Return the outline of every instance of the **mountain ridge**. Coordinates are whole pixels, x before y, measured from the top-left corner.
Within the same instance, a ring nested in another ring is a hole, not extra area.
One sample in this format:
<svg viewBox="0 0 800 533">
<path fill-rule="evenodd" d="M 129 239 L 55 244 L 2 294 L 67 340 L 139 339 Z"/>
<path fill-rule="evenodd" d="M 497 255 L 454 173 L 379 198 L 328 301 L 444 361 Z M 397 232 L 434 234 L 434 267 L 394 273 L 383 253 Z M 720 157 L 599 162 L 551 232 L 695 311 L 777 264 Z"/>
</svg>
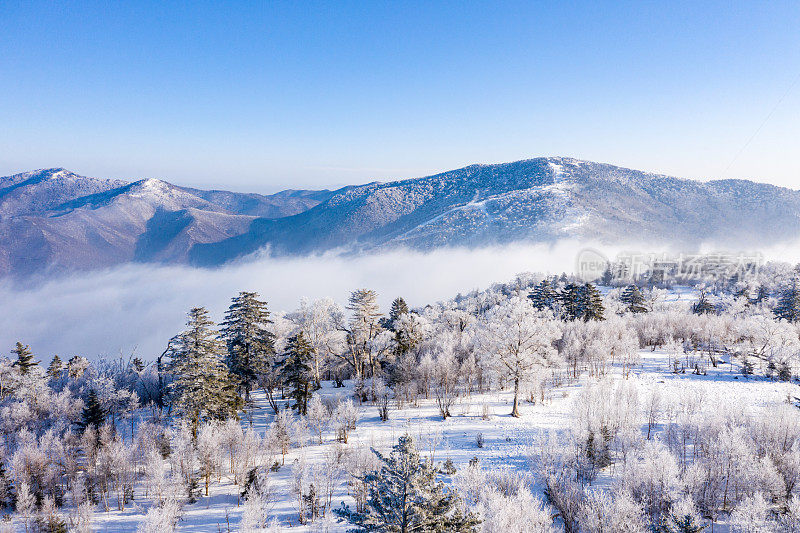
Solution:
<svg viewBox="0 0 800 533">
<path fill-rule="evenodd" d="M 23 275 L 39 272 L 84 270 L 130 262 L 151 262 L 216 266 L 268 248 L 273 255 L 298 255 L 339 249 L 354 252 L 401 247 L 428 250 L 449 246 L 477 247 L 515 242 L 554 242 L 565 237 L 612 243 L 636 241 L 694 247 L 707 241 L 739 247 L 781 242 L 800 236 L 800 191 L 746 180 L 716 180 L 701 182 L 564 157 L 541 157 L 500 164 L 475 164 L 429 176 L 344 187 L 336 190 L 286 190 L 270 195 L 190 188 L 151 178 L 131 182 L 83 177 L 61 168 L 42 169 L 0 178 L 0 274 Z"/>
</svg>

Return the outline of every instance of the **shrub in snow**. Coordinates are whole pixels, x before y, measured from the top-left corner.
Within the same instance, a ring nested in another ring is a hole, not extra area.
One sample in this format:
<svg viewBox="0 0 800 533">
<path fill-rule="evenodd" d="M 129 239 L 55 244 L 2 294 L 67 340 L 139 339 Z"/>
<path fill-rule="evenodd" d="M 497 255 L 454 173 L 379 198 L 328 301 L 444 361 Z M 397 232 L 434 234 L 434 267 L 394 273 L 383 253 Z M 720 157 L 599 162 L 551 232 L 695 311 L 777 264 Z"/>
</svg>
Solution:
<svg viewBox="0 0 800 533">
<path fill-rule="evenodd" d="M 358 411 L 351 399 L 347 399 L 338 404 L 332 416 L 332 419 L 336 429 L 337 439 L 341 442 L 346 444 L 348 441 L 348 437 L 351 431 L 356 429 L 358 415 Z"/>
<path fill-rule="evenodd" d="M 272 500 L 273 496 L 270 490 L 268 481 L 266 476 L 256 475 L 245 493 L 245 498 L 240 525 L 241 533 L 261 531 L 269 525 L 269 511 L 273 502 Z"/>
<path fill-rule="evenodd" d="M 691 499 L 687 497 L 684 497 L 674 504 L 670 512 L 669 517 L 664 520 L 664 533 L 699 533 L 705 530 L 707 526 L 705 525 Z"/>
<path fill-rule="evenodd" d="M 772 514 L 768 503 L 759 491 L 751 497 L 744 499 L 731 514 L 730 521 L 732 533 L 769 533 L 777 531 L 778 525 L 771 515 Z"/>
<path fill-rule="evenodd" d="M 665 446 L 657 441 L 648 441 L 637 458 L 628 461 L 626 468 L 622 476 L 621 485 L 637 501 L 643 506 L 645 511 L 654 523 L 660 523 L 662 517 L 666 516 L 671 507 L 673 502 L 677 500 L 683 488 L 681 481 L 680 471 L 676 460 Z"/>
<path fill-rule="evenodd" d="M 490 487 L 481 494 L 478 510 L 482 520 L 481 529 L 482 533 L 556 533 L 557 531 L 553 524 L 552 512 L 544 506 L 541 500 L 533 495 L 527 488 L 511 495 L 505 495 Z"/>
<path fill-rule="evenodd" d="M 164 502 L 163 506 L 154 506 L 150 508 L 144 518 L 137 527 L 137 533 L 174 533 L 181 513 L 181 506 L 176 500 L 171 499 Z"/>
<path fill-rule="evenodd" d="M 590 533 L 603 533 L 607 532 L 624 533 L 648 533 L 648 528 L 644 513 L 641 507 L 629 494 L 623 492 L 614 494 L 613 497 L 604 491 L 593 491 L 588 493 L 580 509 L 580 518 L 581 532 Z"/>
</svg>

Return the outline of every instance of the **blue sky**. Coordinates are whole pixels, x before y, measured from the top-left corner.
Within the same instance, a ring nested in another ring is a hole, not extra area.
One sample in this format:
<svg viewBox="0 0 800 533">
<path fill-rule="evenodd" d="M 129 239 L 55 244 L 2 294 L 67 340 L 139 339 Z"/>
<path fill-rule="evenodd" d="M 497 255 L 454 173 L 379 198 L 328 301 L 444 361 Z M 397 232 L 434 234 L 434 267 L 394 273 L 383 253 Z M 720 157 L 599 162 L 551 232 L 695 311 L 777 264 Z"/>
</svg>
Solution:
<svg viewBox="0 0 800 533">
<path fill-rule="evenodd" d="M 319 2 L 5 2 L 0 7 L 0 175 L 41 167 L 62 166 L 86 175 L 126 178 L 159 177 L 181 184 L 269 192 L 288 187 L 322 187 L 428 174 L 477 162 L 502 162 L 544 155 L 564 155 L 695 178 L 742 177 L 800 188 L 800 2 Z"/>
</svg>

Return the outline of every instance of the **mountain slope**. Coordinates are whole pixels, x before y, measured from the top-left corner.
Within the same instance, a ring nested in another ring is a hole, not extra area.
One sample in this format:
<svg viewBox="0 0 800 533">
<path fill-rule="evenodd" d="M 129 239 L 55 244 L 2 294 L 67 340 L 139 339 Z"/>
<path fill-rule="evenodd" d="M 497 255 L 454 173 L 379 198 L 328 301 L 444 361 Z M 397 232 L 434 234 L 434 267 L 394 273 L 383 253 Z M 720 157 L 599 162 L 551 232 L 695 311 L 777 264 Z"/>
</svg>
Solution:
<svg viewBox="0 0 800 533">
<path fill-rule="evenodd" d="M 354 187 L 298 215 L 277 219 L 256 219 L 246 232 L 221 242 L 195 245 L 189 256 L 197 265 L 214 265 L 268 246 L 277 255 L 316 252 L 338 247 L 361 249 L 402 246 L 425 250 L 443 246 L 477 246 L 518 241 L 551 241 L 566 237 L 615 242 L 695 246 L 704 242 L 740 247 L 786 240 L 800 235 L 800 192 L 753 182 L 728 180 L 702 183 L 568 158 L 539 158 L 511 163 L 472 166 L 424 178 Z"/>
<path fill-rule="evenodd" d="M 266 248 L 276 255 L 315 253 L 333 249 L 355 251 L 401 247 L 428 250 L 444 246 L 480 246 L 522 241 L 550 242 L 567 237 L 613 243 L 694 247 L 705 242 L 740 249 L 791 240 L 800 236 L 800 191 L 740 180 L 698 182 L 568 158 L 550 157 L 493 165 L 475 165 L 423 178 L 348 187 L 335 191 L 285 191 L 269 196 L 179 187 L 154 178 L 132 182 L 85 178 L 61 169 L 41 170 L 0 178 L 0 274 L 27 275 L 31 273 L 96 268 L 131 262 L 189 263 L 201 266 L 219 265 Z"/>
<path fill-rule="evenodd" d="M 134 261 L 185 263 L 189 251 L 195 244 L 220 241 L 245 232 L 256 216 L 285 216 L 305 210 L 330 196 L 330 191 L 286 191 L 269 196 L 218 191 L 206 191 L 176 186 L 160 180 L 149 179 L 132 182 L 83 177 L 61 169 L 47 169 L 0 178 L 0 274 L 26 275 L 47 271 L 85 270 Z"/>
</svg>

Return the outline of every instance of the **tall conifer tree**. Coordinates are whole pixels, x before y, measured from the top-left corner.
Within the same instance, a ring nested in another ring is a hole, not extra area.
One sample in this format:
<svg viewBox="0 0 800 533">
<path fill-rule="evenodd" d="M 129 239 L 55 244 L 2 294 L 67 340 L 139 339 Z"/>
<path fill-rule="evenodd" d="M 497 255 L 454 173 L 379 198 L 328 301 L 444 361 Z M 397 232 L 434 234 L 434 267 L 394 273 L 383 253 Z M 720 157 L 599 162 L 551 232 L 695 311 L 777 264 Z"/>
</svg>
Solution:
<svg viewBox="0 0 800 533">
<path fill-rule="evenodd" d="M 540 283 L 535 286 L 528 297 L 534 307 L 540 310 L 549 309 L 553 309 L 556 299 L 556 293 L 549 279 L 545 278 Z"/>
<path fill-rule="evenodd" d="M 794 280 L 791 286 L 781 292 L 778 304 L 775 309 L 775 315 L 790 322 L 795 322 L 800 321 L 800 289 L 797 280 Z"/>
<path fill-rule="evenodd" d="M 171 345 L 169 370 L 174 376 L 171 388 L 175 396 L 175 404 L 179 412 L 188 419 L 195 437 L 201 420 L 216 419 L 225 419 L 235 416 L 241 405 L 241 401 L 236 392 L 232 376 L 222 361 L 223 349 L 217 338 L 218 334 L 213 328 L 214 324 L 208 316 L 208 311 L 203 307 L 191 309 L 188 315 L 187 330 L 175 337 Z"/>
<path fill-rule="evenodd" d="M 266 302 L 260 300 L 257 293 L 243 291 L 233 298 L 222 325 L 220 338 L 224 341 L 227 349 L 226 362 L 231 373 L 235 375 L 245 396 L 245 401 L 249 401 L 250 393 L 257 383 L 259 376 L 270 370 L 274 364 L 275 355 L 274 342 L 274 334 L 267 329 L 271 323 Z"/>
<path fill-rule="evenodd" d="M 13 364 L 13 366 L 17 367 L 23 375 L 27 374 L 33 367 L 38 365 L 34 358 L 29 346 L 24 345 L 20 342 L 17 342 L 15 347 L 11 352 L 17 356 L 17 360 Z"/>
<path fill-rule="evenodd" d="M 626 305 L 626 310 L 633 313 L 643 313 L 647 312 L 647 308 L 645 304 L 645 299 L 640 289 L 635 285 L 631 284 L 624 289 L 619 299 Z"/>
<path fill-rule="evenodd" d="M 103 408 L 97 393 L 95 389 L 91 389 L 88 394 L 83 410 L 81 420 L 79 424 L 82 430 L 84 430 L 90 426 L 93 426 L 98 431 L 106 421 L 106 412 Z"/>
<path fill-rule="evenodd" d="M 313 378 L 311 371 L 311 364 L 313 353 L 313 348 L 307 340 L 301 331 L 288 340 L 285 358 L 281 365 L 280 373 L 283 383 L 291 389 L 289 395 L 295 402 L 292 408 L 297 410 L 299 414 L 306 415 L 308 402 L 311 397 Z"/>
<path fill-rule="evenodd" d="M 47 370 L 47 374 L 50 379 L 57 379 L 61 374 L 63 370 L 63 363 L 58 355 L 54 355 L 49 365 Z"/>
</svg>

